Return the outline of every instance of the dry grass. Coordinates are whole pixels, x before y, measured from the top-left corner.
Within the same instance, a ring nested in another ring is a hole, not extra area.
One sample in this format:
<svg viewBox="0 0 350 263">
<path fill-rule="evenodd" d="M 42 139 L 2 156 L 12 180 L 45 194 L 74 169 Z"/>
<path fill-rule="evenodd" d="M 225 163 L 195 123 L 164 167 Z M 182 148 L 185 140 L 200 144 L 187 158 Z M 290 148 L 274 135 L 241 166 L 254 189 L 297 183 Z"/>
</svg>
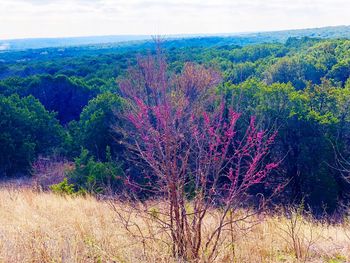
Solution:
<svg viewBox="0 0 350 263">
<path fill-rule="evenodd" d="M 93 198 L 74 198 L 58 196 L 50 193 L 38 193 L 28 189 L 19 190 L 2 188 L 0 192 L 0 262 L 177 262 L 169 255 L 169 249 L 165 243 L 155 239 L 147 240 L 143 243 L 128 232 L 116 219 L 116 213 L 108 203 L 98 201 Z M 285 217 L 264 217 L 261 223 L 255 226 L 248 233 L 236 232 L 234 246 L 228 239 L 224 241 L 217 262 L 327 262 L 331 263 L 344 262 L 350 262 L 350 228 L 344 225 L 330 226 L 311 223 L 298 217 L 296 238 L 299 244 L 300 256 L 296 260 L 295 251 L 290 234 L 290 221 Z M 133 219 L 145 228 L 140 231 L 148 234 L 154 230 L 154 223 L 145 221 L 139 216 L 133 214 Z M 122 205 L 116 204 L 117 209 Z M 206 225 L 210 227 L 211 221 Z"/>
</svg>

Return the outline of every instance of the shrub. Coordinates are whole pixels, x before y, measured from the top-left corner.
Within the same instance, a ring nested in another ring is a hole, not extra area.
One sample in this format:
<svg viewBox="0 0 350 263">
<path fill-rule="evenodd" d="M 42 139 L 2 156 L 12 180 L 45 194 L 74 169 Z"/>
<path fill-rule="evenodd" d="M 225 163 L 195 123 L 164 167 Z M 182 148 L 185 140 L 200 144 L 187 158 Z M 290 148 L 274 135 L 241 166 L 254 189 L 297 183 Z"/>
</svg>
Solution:
<svg viewBox="0 0 350 263">
<path fill-rule="evenodd" d="M 109 147 L 107 147 L 106 151 L 107 161 L 105 162 L 95 161 L 94 157 L 90 156 L 89 151 L 85 149 L 83 149 L 79 157 L 75 159 L 75 166 L 73 170 L 67 172 L 67 176 L 70 181 L 74 183 L 76 190 L 81 189 L 80 188 L 94 194 L 101 194 L 110 193 L 116 190 L 121 184 L 122 170 L 119 164 L 112 160 Z"/>
<path fill-rule="evenodd" d="M 39 156 L 32 166 L 31 171 L 32 179 L 35 183 L 36 187 L 41 190 L 48 190 L 52 184 L 56 184 L 62 182 L 65 177 L 66 172 L 73 164 L 61 158 L 56 156 L 50 157 L 45 157 Z"/>
<path fill-rule="evenodd" d="M 63 181 L 57 184 L 54 184 L 50 186 L 50 188 L 54 193 L 62 195 L 72 195 L 76 193 L 74 184 L 69 184 L 67 178 L 64 178 Z"/>
</svg>

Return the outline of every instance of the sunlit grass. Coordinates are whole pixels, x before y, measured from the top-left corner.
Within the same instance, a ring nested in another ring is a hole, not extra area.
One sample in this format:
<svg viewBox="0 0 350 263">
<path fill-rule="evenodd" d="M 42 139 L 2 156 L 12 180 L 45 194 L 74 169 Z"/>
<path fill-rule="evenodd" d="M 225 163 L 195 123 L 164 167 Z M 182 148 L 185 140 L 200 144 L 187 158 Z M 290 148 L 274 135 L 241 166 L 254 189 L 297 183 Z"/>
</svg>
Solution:
<svg viewBox="0 0 350 263">
<path fill-rule="evenodd" d="M 178 262 L 171 257 L 169 246 L 157 238 L 167 241 L 167 236 L 163 233 L 156 234 L 156 225 L 152 222 L 143 219 L 142 215 L 132 214 L 131 221 L 137 222 L 145 236 L 151 233 L 155 238 L 142 241 L 134 227 L 129 233 L 120 222 L 111 204 L 107 202 L 99 201 L 91 197 L 79 197 L 75 198 L 59 196 L 49 193 L 40 193 L 27 189 L 18 190 L 2 188 L 0 192 L 0 262 Z M 267 216 L 259 218 L 260 223 L 253 226 L 248 232 L 236 229 L 234 236 L 235 243 L 231 243 L 231 238 L 226 235 L 215 262 L 350 262 L 350 228 L 346 224 L 330 226 L 308 221 L 302 218 L 298 218 L 298 231 L 295 238 L 299 240 L 300 257 L 296 259 L 296 252 L 290 234 L 290 228 L 291 220 L 280 216 Z M 116 202 L 114 207 L 122 213 L 126 213 L 126 206 Z M 210 220 L 216 220 L 212 216 L 207 223 L 207 227 L 212 226 Z"/>
</svg>

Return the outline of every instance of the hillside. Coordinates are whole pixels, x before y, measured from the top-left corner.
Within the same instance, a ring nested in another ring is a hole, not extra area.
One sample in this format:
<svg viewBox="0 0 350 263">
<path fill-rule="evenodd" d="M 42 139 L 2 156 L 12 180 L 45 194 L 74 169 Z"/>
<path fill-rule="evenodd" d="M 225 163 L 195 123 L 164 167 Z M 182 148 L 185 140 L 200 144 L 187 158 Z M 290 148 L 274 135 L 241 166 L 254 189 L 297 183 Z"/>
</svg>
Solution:
<svg viewBox="0 0 350 263">
<path fill-rule="evenodd" d="M 347 181 L 350 132 L 349 119 L 350 56 L 349 51 L 350 41 L 345 39 L 290 38 L 284 43 L 270 43 L 241 46 L 224 43 L 217 45 L 223 38 L 202 38 L 162 41 L 162 50 L 167 68 L 167 76 L 188 78 L 196 77 L 195 73 L 187 74 L 185 69 L 196 70 L 188 66 L 195 64 L 216 76 L 212 89 L 220 91 L 227 106 L 241 115 L 237 133 L 243 138 L 243 132 L 252 116 L 256 116 L 260 130 L 275 130 L 278 135 L 272 145 L 266 162 L 281 162 L 277 171 L 273 173 L 269 186 L 261 190 L 268 195 L 276 185 L 286 182 L 290 182 L 277 201 L 278 203 L 305 202 L 308 208 L 320 217 L 323 213 L 339 215 L 345 213 L 344 207 L 349 201 L 349 185 Z M 129 72 L 140 71 L 142 59 L 155 56 L 154 43 L 144 43 L 131 46 L 108 46 L 101 48 L 91 46 L 39 49 L 0 53 L 0 60 L 0 146 L 7 151 L 0 152 L 0 177 L 12 177 L 33 174 L 33 166 L 43 158 L 53 162 L 58 159 L 74 162 L 78 160 L 91 166 L 91 171 L 81 171 L 76 175 L 68 176 L 70 182 L 76 184 L 76 189 L 82 187 L 93 191 L 105 191 L 107 177 L 118 178 L 128 175 L 139 180 L 145 176 L 134 163 L 130 162 L 132 151 L 128 148 L 129 136 L 137 138 L 134 129 L 119 132 L 128 122 L 121 114 L 125 97 L 120 86 L 123 82 L 143 78 L 142 74 L 131 76 Z M 118 192 L 122 186 L 118 179 L 112 182 L 112 192 Z M 128 86 L 128 91 L 137 88 Z M 145 83 L 144 79 L 139 79 L 140 83 Z M 95 179 L 98 186 L 93 187 Z M 202 100 L 198 104 L 207 104 Z M 107 171 L 106 177 L 102 176 Z"/>
<path fill-rule="evenodd" d="M 350 0 L 182 0 L 0 0 L 0 263 L 86 263 L 335 263 L 350 263 L 350 29 Z"/>
</svg>

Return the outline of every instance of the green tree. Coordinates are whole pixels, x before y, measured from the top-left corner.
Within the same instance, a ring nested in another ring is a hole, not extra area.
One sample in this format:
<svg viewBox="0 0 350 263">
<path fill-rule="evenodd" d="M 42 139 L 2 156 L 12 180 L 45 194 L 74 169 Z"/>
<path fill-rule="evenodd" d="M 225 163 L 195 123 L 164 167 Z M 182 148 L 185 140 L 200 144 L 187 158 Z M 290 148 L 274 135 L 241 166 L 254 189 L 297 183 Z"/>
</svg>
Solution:
<svg viewBox="0 0 350 263">
<path fill-rule="evenodd" d="M 0 174 L 9 176 L 19 172 L 26 172 L 35 158 L 38 154 L 48 154 L 53 152 L 55 148 L 59 148 L 64 138 L 65 134 L 63 129 L 55 118 L 55 114 L 47 112 L 41 103 L 32 96 L 26 97 L 21 99 L 18 95 L 12 95 L 8 97 L 0 95 Z"/>
<path fill-rule="evenodd" d="M 93 156 L 100 160 L 106 160 L 106 147 L 110 147 L 113 156 L 115 156 L 123 150 L 120 142 L 121 136 L 112 129 L 121 124 L 120 120 L 116 117 L 116 113 L 121 111 L 123 105 L 123 101 L 118 95 L 108 92 L 98 96 L 94 99 L 90 101 L 88 105 L 84 109 L 81 114 L 80 119 L 75 128 L 79 129 L 79 132 L 75 135 L 78 136 L 77 141 L 80 146 L 88 149 Z"/>
</svg>

